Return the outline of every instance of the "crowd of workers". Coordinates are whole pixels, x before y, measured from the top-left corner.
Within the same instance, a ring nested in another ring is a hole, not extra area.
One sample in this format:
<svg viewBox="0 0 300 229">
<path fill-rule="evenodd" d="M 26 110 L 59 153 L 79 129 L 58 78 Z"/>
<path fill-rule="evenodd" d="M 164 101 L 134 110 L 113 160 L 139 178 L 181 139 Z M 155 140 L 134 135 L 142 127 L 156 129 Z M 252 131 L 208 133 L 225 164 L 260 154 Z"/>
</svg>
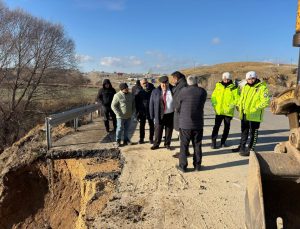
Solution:
<svg viewBox="0 0 300 229">
<path fill-rule="evenodd" d="M 182 172 L 186 172 L 188 164 L 187 158 L 190 154 L 189 149 L 190 142 L 192 142 L 194 152 L 193 157 L 193 162 L 194 170 L 198 171 L 201 169 L 202 153 L 202 144 L 204 121 L 204 107 L 207 97 L 207 93 L 205 89 L 198 85 L 198 77 L 194 75 L 186 76 L 178 71 L 171 73 L 172 84 L 170 84 L 168 76 L 164 75 L 158 79 L 160 85 L 157 88 L 145 78 L 140 81 L 132 88 L 131 94 L 126 83 L 119 84 L 120 91 L 118 92 L 112 87 L 111 83 L 107 78 L 103 82 L 103 88 L 100 89 L 96 100 L 101 103 L 104 114 L 104 122 L 107 133 L 110 131 L 109 122 L 110 116 L 113 122 L 114 131 L 116 132 L 116 145 L 121 146 L 121 139 L 123 134 L 123 145 L 127 145 L 131 144 L 129 136 L 129 129 L 133 116 L 139 123 L 139 144 L 145 144 L 145 125 L 147 120 L 149 127 L 149 141 L 151 145 L 151 150 L 158 150 L 163 139 L 165 148 L 171 150 L 171 141 L 173 130 L 177 131 L 180 142 L 180 153 L 173 156 L 179 157 L 179 163 L 176 167 Z M 246 74 L 246 84 L 241 88 L 233 81 L 232 76 L 229 72 L 223 72 L 221 81 L 216 84 L 211 96 L 211 102 L 215 112 L 215 122 L 211 136 L 211 148 L 215 149 L 219 147 L 229 147 L 226 142 L 230 129 L 230 124 L 236 110 L 238 110 L 241 121 L 241 136 L 240 143 L 237 148 L 232 149 L 233 152 L 238 152 L 242 156 L 249 156 L 250 152 L 254 151 L 258 136 L 258 130 L 263 119 L 264 110 L 269 104 L 269 93 L 265 82 L 260 81 L 255 71 L 251 71 Z M 217 146 L 217 140 L 219 129 L 223 121 L 224 123 L 224 129 L 219 146 Z M 249 134 L 250 136 L 249 142 L 246 148 Z"/>
</svg>

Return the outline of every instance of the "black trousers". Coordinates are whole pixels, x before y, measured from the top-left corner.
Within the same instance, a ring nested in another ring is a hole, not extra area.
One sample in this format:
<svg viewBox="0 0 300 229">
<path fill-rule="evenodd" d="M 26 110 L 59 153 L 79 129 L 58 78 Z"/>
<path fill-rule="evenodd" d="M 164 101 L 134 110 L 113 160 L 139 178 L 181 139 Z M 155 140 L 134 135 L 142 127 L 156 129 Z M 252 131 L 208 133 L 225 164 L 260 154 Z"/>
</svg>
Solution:
<svg viewBox="0 0 300 229">
<path fill-rule="evenodd" d="M 258 130 L 260 126 L 260 122 L 249 121 L 244 118 L 241 121 L 241 132 L 242 130 L 240 146 L 243 150 L 244 149 L 246 148 L 246 144 L 248 139 L 249 133 L 250 131 L 250 141 L 248 145 L 248 149 L 250 150 L 254 150 L 255 147 L 257 142 L 258 134 Z"/>
<path fill-rule="evenodd" d="M 224 144 L 227 139 L 229 133 L 230 127 L 230 123 L 232 119 L 233 118 L 228 116 L 222 115 L 216 115 L 215 120 L 215 124 L 213 128 L 212 135 L 212 140 L 216 140 L 218 136 L 219 129 L 223 120 L 224 120 L 224 129 L 223 134 L 221 140 L 221 144 Z"/>
<path fill-rule="evenodd" d="M 154 131 L 154 124 L 153 120 L 145 116 L 141 116 L 140 118 L 139 116 L 140 124 L 140 139 L 144 139 L 145 137 L 145 128 L 146 120 L 148 120 L 149 127 L 150 131 L 149 140 L 153 141 Z"/>
<path fill-rule="evenodd" d="M 102 106 L 103 111 L 104 115 L 104 124 L 107 131 L 109 131 L 109 117 L 111 117 L 113 122 L 113 126 L 115 130 L 116 128 L 116 116 L 115 114 L 110 107 Z"/>
<path fill-rule="evenodd" d="M 203 129 L 197 130 L 184 129 L 180 129 L 180 149 L 179 162 L 179 166 L 182 168 L 187 168 L 188 164 L 186 153 L 188 152 L 189 144 L 191 140 L 193 140 L 195 145 L 194 148 L 193 163 L 194 167 L 201 165 L 202 159 L 202 143 L 203 133 Z"/>
<path fill-rule="evenodd" d="M 173 129 L 173 124 L 174 112 L 168 114 L 164 114 L 163 118 L 159 124 L 155 124 L 155 133 L 154 146 L 159 146 L 161 142 L 163 130 L 165 129 L 165 140 L 164 145 L 166 146 L 170 146 L 171 142 L 172 135 Z"/>
</svg>

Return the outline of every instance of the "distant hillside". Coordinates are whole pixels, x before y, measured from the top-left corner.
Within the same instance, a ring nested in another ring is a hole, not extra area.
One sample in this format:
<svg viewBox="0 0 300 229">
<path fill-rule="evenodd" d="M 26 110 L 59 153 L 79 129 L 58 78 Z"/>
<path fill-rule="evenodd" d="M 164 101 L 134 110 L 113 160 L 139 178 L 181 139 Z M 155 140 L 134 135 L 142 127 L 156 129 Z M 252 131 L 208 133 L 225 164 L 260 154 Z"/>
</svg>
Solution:
<svg viewBox="0 0 300 229">
<path fill-rule="evenodd" d="M 260 79 L 268 83 L 272 94 L 285 89 L 285 88 L 295 84 L 297 75 L 297 66 L 295 65 L 280 64 L 280 65 L 270 63 L 254 62 L 234 62 L 230 63 L 226 63 L 209 66 L 199 67 L 180 70 L 186 75 L 195 74 L 200 76 L 203 86 L 210 90 L 212 90 L 217 82 L 221 80 L 222 73 L 227 71 L 232 73 L 233 79 L 237 79 L 241 80 L 245 78 L 245 74 L 249 71 L 256 71 Z"/>
</svg>

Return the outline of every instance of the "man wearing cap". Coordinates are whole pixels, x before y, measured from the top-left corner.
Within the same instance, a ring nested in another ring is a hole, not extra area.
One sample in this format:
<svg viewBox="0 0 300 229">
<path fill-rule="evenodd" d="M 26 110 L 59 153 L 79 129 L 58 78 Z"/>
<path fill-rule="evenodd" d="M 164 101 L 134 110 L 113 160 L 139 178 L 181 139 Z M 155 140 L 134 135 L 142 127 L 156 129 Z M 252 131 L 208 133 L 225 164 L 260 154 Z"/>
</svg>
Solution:
<svg viewBox="0 0 300 229">
<path fill-rule="evenodd" d="M 139 144 L 143 144 L 144 143 L 145 133 L 145 128 L 146 120 L 148 120 L 149 128 L 149 138 L 150 144 L 153 144 L 154 129 L 154 125 L 153 121 L 150 117 L 149 109 L 149 105 L 150 99 L 152 92 L 155 88 L 153 84 L 148 82 L 149 81 L 145 78 L 141 80 L 141 82 L 142 88 L 135 97 L 136 111 L 137 120 L 139 120 L 140 125 L 140 137 Z"/>
<path fill-rule="evenodd" d="M 216 114 L 215 119 L 215 125 L 214 125 L 211 138 L 212 138 L 212 142 L 211 147 L 212 149 L 216 149 L 217 147 L 216 143 L 220 126 L 224 120 L 224 128 L 223 133 L 220 144 L 220 147 L 224 147 L 227 146 L 226 141 L 229 133 L 231 120 L 234 115 L 234 109 L 238 102 L 239 98 L 239 94 L 238 87 L 236 87 L 232 80 L 232 75 L 228 72 L 224 72 L 222 75 L 222 81 L 217 83 L 211 97 L 211 102 Z"/>
<path fill-rule="evenodd" d="M 259 80 L 257 75 L 255 71 L 251 71 L 246 73 L 246 78 L 247 84 L 243 87 L 239 101 L 238 106 L 240 114 L 241 124 L 241 137 L 240 144 L 237 148 L 232 150 L 234 152 L 240 152 L 239 154 L 242 156 L 249 156 L 250 152 L 254 151 L 258 136 L 258 131 L 260 124 L 263 120 L 264 109 L 269 105 L 270 98 L 269 97 L 269 92 L 266 83 Z M 247 139 L 250 131 L 250 141 L 247 148 L 246 147 Z"/>
<path fill-rule="evenodd" d="M 188 86 L 183 88 L 180 92 L 178 98 L 178 102 L 175 109 L 179 112 L 179 119 L 180 141 L 180 147 L 179 164 L 177 167 L 180 171 L 185 172 L 187 171 L 188 162 L 187 159 L 187 154 L 189 146 L 190 141 L 193 140 L 195 147 L 194 146 L 193 165 L 195 170 L 199 171 L 201 167 L 202 157 L 202 142 L 203 132 L 204 118 L 203 120 L 204 112 L 204 105 L 206 101 L 207 93 L 205 90 L 197 85 L 197 76 L 192 75 L 187 78 L 187 82 Z"/>
<path fill-rule="evenodd" d="M 124 145 L 126 145 L 131 144 L 128 133 L 130 124 L 131 122 L 131 118 L 135 110 L 135 101 L 134 97 L 130 92 L 129 94 L 128 86 L 126 83 L 122 83 L 119 85 L 120 91 L 114 95 L 113 100 L 111 106 L 112 109 L 116 115 L 117 120 L 116 139 L 117 145 L 120 146 L 121 142 L 122 131 L 123 133 L 124 131 L 124 142 L 123 140 Z"/>
<path fill-rule="evenodd" d="M 158 88 L 154 89 L 151 95 L 150 100 L 149 106 L 150 116 L 153 121 L 154 119 L 155 131 L 154 142 L 151 148 L 153 150 L 158 149 L 161 142 L 162 137 L 163 129 L 165 129 L 165 140 L 164 145 L 167 149 L 171 149 L 170 145 L 173 129 L 173 123 L 174 109 L 173 100 L 172 87 L 169 83 L 168 77 L 165 75 L 159 78 L 160 85 Z"/>
</svg>

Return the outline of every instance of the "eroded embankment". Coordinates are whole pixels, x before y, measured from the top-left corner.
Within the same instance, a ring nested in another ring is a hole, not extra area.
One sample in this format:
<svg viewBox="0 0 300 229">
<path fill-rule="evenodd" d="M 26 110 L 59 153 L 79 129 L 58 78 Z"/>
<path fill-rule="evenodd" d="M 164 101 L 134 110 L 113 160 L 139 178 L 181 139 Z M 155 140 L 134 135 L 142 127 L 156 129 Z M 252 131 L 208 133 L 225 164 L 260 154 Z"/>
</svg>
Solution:
<svg viewBox="0 0 300 229">
<path fill-rule="evenodd" d="M 51 228 L 55 229 L 64 228 L 88 228 L 95 218 L 105 207 L 107 202 L 111 198 L 116 186 L 118 176 L 120 175 L 123 163 L 118 149 L 114 148 L 104 149 L 85 151 L 59 152 L 45 153 L 40 156 L 36 156 L 29 159 L 16 162 L 16 155 L 8 156 L 2 160 L 0 179 L 0 229 L 13 228 Z M 3 166 L 6 162 L 7 166 Z"/>
</svg>

